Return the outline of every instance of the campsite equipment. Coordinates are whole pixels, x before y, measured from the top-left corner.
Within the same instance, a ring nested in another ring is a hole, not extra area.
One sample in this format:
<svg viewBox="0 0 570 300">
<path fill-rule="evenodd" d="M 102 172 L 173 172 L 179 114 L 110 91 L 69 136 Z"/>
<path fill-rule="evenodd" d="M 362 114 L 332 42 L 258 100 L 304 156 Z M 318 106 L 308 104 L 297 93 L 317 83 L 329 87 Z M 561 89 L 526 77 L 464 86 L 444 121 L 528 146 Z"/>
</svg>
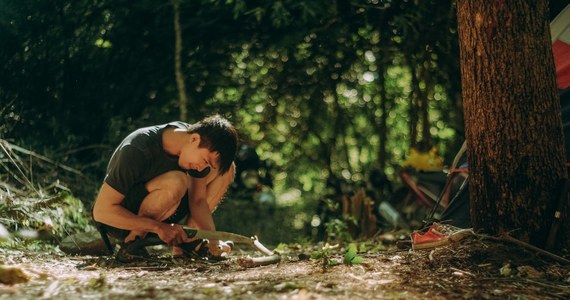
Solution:
<svg viewBox="0 0 570 300">
<path fill-rule="evenodd" d="M 403 219 L 401 214 L 387 201 L 382 201 L 378 206 L 378 213 L 388 224 L 394 228 L 403 228 L 408 229 L 408 225 Z"/>
<path fill-rule="evenodd" d="M 445 220 L 452 220 L 453 225 L 464 228 L 470 227 L 468 201 L 468 196 L 466 192 L 468 176 L 464 155 L 466 151 L 466 144 L 464 143 L 456 155 L 452 164 L 447 173 L 442 170 L 436 171 L 418 171 L 414 169 L 407 168 L 402 170 L 399 174 L 404 186 L 395 192 L 390 202 L 393 205 L 406 217 L 407 221 L 417 221 L 418 218 L 428 222 L 435 218 Z M 436 216 L 437 212 L 441 213 Z"/>
</svg>

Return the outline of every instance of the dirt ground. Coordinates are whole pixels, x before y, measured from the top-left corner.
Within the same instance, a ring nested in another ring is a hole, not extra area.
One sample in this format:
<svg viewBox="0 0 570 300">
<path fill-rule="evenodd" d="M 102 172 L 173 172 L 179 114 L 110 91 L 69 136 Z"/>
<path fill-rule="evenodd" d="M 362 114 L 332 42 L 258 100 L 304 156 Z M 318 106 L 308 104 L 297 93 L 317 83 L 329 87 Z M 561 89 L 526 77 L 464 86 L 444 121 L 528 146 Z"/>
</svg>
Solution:
<svg viewBox="0 0 570 300">
<path fill-rule="evenodd" d="M 363 261 L 350 264 L 343 263 L 346 251 L 341 245 L 323 249 L 323 245 L 289 245 L 279 247 L 282 262 L 271 265 L 247 268 L 237 264 L 240 258 L 260 255 L 245 249 L 236 249 L 228 260 L 218 262 L 173 259 L 165 249 L 153 248 L 150 257 L 125 263 L 117 261 L 114 257 L 68 256 L 57 250 L 31 253 L 25 251 L 0 249 L 0 263 L 6 268 L 16 270 L 24 283 L 0 284 L 0 299 L 249 299 L 460 299 L 570 299 L 570 266 L 509 242 L 479 237 L 471 237 L 447 246 L 429 250 L 401 250 L 381 238 L 360 243 L 358 256 Z"/>
</svg>

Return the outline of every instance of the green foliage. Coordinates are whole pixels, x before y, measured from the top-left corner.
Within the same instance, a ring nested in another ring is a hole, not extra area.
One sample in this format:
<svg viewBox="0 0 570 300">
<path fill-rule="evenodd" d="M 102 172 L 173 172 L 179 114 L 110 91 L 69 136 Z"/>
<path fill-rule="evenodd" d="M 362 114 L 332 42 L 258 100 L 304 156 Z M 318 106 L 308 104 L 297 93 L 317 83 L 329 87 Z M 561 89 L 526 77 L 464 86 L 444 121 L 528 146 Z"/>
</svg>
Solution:
<svg viewBox="0 0 570 300">
<path fill-rule="evenodd" d="M 341 178 L 353 185 L 362 184 L 372 166 L 382 165 L 389 176 L 395 180 L 398 166 L 415 137 L 410 136 L 410 120 L 418 116 L 410 109 L 415 96 L 411 87 L 411 74 L 418 74 L 420 90 L 429 101 L 429 127 L 433 141 L 447 158 L 453 155 L 462 124 L 461 111 L 458 107 L 459 72 L 453 1 L 291 1 L 198 0 L 180 2 L 180 18 L 183 40 L 182 64 L 189 101 L 189 123 L 211 113 L 225 114 L 236 124 L 244 142 L 257 147 L 260 157 L 275 162 L 275 191 L 281 195 L 292 188 L 301 191 L 299 210 L 312 208 L 327 189 L 327 177 Z M 139 127 L 171 121 L 178 118 L 177 90 L 173 72 L 174 54 L 173 12 L 170 1 L 84 0 L 0 0 L 0 40 L 11 42 L 0 44 L 0 59 L 3 63 L 0 91 L 0 136 L 39 153 L 54 153 L 58 161 L 82 171 L 87 178 L 69 178 L 66 182 L 87 206 L 90 202 L 104 175 L 105 168 L 114 148 L 126 134 Z M 331 234 L 342 241 L 346 239 L 341 219 L 329 224 Z"/>
<path fill-rule="evenodd" d="M 327 240 L 331 241 L 348 242 L 352 241 L 352 237 L 348 230 L 348 226 L 347 222 L 352 222 L 352 220 L 345 218 L 339 219 L 335 218 L 324 224 L 325 225 L 327 237 Z"/>
<path fill-rule="evenodd" d="M 328 269 L 328 268 L 339 264 L 339 261 L 333 258 L 334 252 L 339 246 L 339 244 L 331 245 L 329 243 L 325 243 L 323 247 L 318 250 L 314 250 L 311 254 L 311 259 L 319 262 L 324 270 Z M 363 258 L 357 255 L 359 251 L 355 243 L 349 243 L 346 249 L 343 260 L 343 264 L 350 265 L 359 264 L 363 263 Z M 360 249 L 361 252 L 364 249 Z"/>
<path fill-rule="evenodd" d="M 88 213 L 85 209 L 82 202 L 67 192 L 62 192 L 57 195 L 46 199 L 18 198 L 6 197 L 4 201 L 0 202 L 0 220 L 7 228 L 11 232 L 14 239 L 12 244 L 16 245 L 29 239 L 35 240 L 37 239 L 49 242 L 58 242 L 68 235 L 78 232 L 93 230 Z"/>
<path fill-rule="evenodd" d="M 275 247 L 274 251 L 280 252 L 279 253 L 284 251 L 285 249 L 289 247 L 289 245 L 285 243 L 280 243 Z"/>
<path fill-rule="evenodd" d="M 338 247 L 338 243 L 337 245 L 331 245 L 327 243 L 319 250 L 316 250 L 311 253 L 311 259 L 320 262 L 323 269 L 324 270 L 325 270 L 332 266 L 338 265 L 340 263 L 335 259 L 331 258 L 332 251 Z"/>
<path fill-rule="evenodd" d="M 357 255 L 358 251 L 357 249 L 357 245 L 353 243 L 350 243 L 347 248 L 344 257 L 343 263 L 347 265 L 360 264 L 363 262 L 363 258 Z"/>
</svg>

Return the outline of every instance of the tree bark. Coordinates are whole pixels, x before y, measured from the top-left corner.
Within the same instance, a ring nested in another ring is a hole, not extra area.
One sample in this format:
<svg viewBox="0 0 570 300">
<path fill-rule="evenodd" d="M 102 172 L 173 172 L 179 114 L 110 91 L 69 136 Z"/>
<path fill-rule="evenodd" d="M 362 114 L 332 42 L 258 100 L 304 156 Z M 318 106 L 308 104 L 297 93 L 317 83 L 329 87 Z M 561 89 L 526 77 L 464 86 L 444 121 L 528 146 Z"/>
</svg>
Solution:
<svg viewBox="0 0 570 300">
<path fill-rule="evenodd" d="M 379 64 L 377 65 L 379 75 L 377 81 L 379 89 L 380 103 L 380 110 L 381 114 L 379 124 L 379 148 L 378 157 L 379 167 L 384 171 L 386 168 L 386 164 L 388 159 L 387 154 L 387 141 L 388 133 L 387 118 L 388 114 L 387 103 L 388 102 L 386 88 L 386 74 L 384 64 Z"/>
<path fill-rule="evenodd" d="M 418 136 L 418 131 L 417 129 L 419 121 L 418 120 L 418 110 L 419 84 L 417 81 L 415 61 L 412 58 L 412 54 L 406 52 L 405 56 L 406 62 L 410 69 L 412 79 L 411 80 L 411 91 L 410 95 L 408 111 L 409 127 L 409 139 L 410 148 L 417 146 Z"/>
<path fill-rule="evenodd" d="M 538 246 L 544 245 L 553 218 L 560 180 L 565 177 L 563 138 L 560 114 L 560 105 L 555 83 L 554 68 L 548 21 L 548 1 L 506 0 L 457 0 L 457 8 L 461 63 L 461 71 L 468 159 L 470 174 L 470 194 L 472 222 L 475 228 L 491 233 L 509 232 L 518 238 Z"/>
<path fill-rule="evenodd" d="M 187 110 L 188 101 L 182 68 L 182 60 L 181 55 L 183 50 L 182 41 L 182 36 L 180 24 L 180 15 L 179 0 L 172 0 L 174 14 L 173 23 L 174 21 L 175 44 L 175 76 L 178 90 L 179 98 L 179 119 L 186 122 L 188 117 L 188 108 Z"/>
<path fill-rule="evenodd" d="M 419 101 L 419 115 L 421 119 L 421 125 L 422 123 L 421 131 L 422 132 L 420 145 L 422 145 L 426 148 L 422 151 L 429 151 L 433 145 L 432 140 L 430 129 L 431 129 L 431 125 L 429 121 L 429 102 L 428 98 L 429 90 L 432 86 L 432 84 L 428 79 L 429 75 L 425 67 L 420 65 L 418 68 L 420 72 L 421 77 L 418 78 L 416 82 L 417 86 L 416 88 L 418 93 Z M 425 84 L 426 90 L 422 91 L 419 85 L 421 79 Z M 429 56 L 426 57 L 426 61 L 429 60 Z"/>
</svg>

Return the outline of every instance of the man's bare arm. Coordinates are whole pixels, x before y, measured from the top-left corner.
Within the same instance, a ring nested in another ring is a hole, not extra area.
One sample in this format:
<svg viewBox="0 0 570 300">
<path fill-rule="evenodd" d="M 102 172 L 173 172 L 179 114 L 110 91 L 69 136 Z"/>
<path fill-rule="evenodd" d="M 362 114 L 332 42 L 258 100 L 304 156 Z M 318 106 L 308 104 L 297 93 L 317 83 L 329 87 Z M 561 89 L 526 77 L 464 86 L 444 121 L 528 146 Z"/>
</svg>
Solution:
<svg viewBox="0 0 570 300">
<path fill-rule="evenodd" d="M 212 213 L 220 203 L 229 186 L 233 182 L 235 175 L 235 166 L 233 163 L 229 170 L 223 175 L 218 175 L 217 172 L 211 172 L 207 177 L 199 179 L 190 177 L 189 192 L 189 204 L 191 213 L 191 217 L 188 221 L 189 226 L 201 229 L 215 230 L 215 225 L 211 216 Z"/>
<path fill-rule="evenodd" d="M 120 205 L 124 198 L 124 196 L 106 183 L 103 183 L 96 200 L 93 210 L 93 216 L 96 221 L 117 228 L 127 230 L 135 230 L 147 232 L 153 232 L 159 235 L 160 238 L 168 244 L 182 242 L 184 235 L 181 227 L 173 228 L 169 225 L 152 219 L 136 215 Z"/>
<path fill-rule="evenodd" d="M 191 216 L 188 221 L 188 225 L 200 229 L 211 230 L 215 230 L 215 225 L 208 205 L 207 196 L 207 178 L 193 178 L 191 177 L 190 181 L 191 181 L 189 193 L 189 204 Z"/>
</svg>

